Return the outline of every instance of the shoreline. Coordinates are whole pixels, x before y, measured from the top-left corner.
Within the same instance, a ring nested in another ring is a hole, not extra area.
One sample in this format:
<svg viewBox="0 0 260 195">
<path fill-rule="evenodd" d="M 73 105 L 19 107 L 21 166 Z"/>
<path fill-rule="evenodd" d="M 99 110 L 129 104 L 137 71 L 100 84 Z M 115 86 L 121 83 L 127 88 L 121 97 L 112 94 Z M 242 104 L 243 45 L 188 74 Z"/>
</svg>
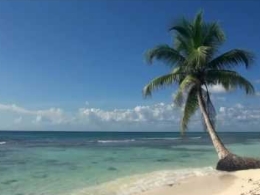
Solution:
<svg viewBox="0 0 260 195">
<path fill-rule="evenodd" d="M 204 167 L 200 168 L 188 168 L 184 169 L 162 170 L 154 171 L 146 173 L 132 175 L 123 177 L 107 182 L 101 184 L 80 189 L 76 190 L 69 195 L 91 195 L 89 194 L 98 195 L 105 195 L 103 194 L 112 195 L 135 195 L 140 194 L 143 192 L 147 192 L 155 190 L 162 187 L 175 185 L 183 181 L 188 180 L 192 178 L 198 178 L 206 176 L 217 175 L 221 174 L 219 172 L 213 169 L 213 167 Z"/>
<path fill-rule="evenodd" d="M 112 195 L 120 194 L 121 195 L 260 195 L 260 169 L 255 169 L 232 172 L 228 172 L 213 170 L 206 168 L 200 169 L 190 169 L 182 170 L 178 174 L 178 170 L 158 171 L 144 174 L 121 178 L 96 186 L 75 191 L 71 195 L 86 195 L 90 194 L 101 195 L 107 194 Z"/>
<path fill-rule="evenodd" d="M 250 169 L 252 170 L 247 170 L 232 172 L 218 172 L 221 174 L 216 174 L 208 175 L 197 177 L 192 177 L 185 180 L 179 182 L 173 185 L 168 185 L 152 189 L 138 194 L 139 195 L 161 195 L 159 194 L 168 195 L 198 195 L 202 194 L 209 195 L 260 195 L 260 169 Z"/>
</svg>

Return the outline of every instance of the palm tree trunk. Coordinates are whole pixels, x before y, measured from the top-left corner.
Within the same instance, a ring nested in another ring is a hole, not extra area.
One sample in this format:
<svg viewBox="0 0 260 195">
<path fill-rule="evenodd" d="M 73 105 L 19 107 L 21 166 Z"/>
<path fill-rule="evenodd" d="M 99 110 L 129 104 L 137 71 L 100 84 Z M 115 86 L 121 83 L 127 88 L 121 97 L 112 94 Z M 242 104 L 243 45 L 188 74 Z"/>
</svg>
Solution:
<svg viewBox="0 0 260 195">
<path fill-rule="evenodd" d="M 200 89 L 197 95 L 199 106 L 201 110 L 203 117 L 205 121 L 206 126 L 211 139 L 218 155 L 219 159 L 223 159 L 230 153 L 224 145 L 218 136 L 210 120 L 207 112 L 205 107 L 205 103 L 202 97 L 202 92 Z"/>
</svg>

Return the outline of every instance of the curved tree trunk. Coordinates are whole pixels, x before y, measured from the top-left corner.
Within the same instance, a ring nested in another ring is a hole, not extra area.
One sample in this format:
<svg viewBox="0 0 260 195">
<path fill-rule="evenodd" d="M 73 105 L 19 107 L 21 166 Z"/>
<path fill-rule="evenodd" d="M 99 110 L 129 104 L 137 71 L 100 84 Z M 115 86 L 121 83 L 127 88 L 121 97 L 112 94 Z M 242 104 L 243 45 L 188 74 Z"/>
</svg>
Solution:
<svg viewBox="0 0 260 195">
<path fill-rule="evenodd" d="M 218 170 L 227 171 L 233 171 L 240 170 L 253 169 L 260 168 L 260 160 L 257 159 L 240 157 L 236 155 L 229 152 L 220 139 L 215 131 L 210 119 L 206 110 L 205 103 L 202 97 L 202 93 L 200 89 L 197 95 L 199 106 L 203 115 L 208 132 L 215 148 L 217 152 L 218 156 L 220 160 L 218 161 L 216 169 Z"/>
<path fill-rule="evenodd" d="M 230 153 L 224 145 L 218 136 L 211 122 L 205 107 L 205 103 L 202 97 L 202 93 L 200 89 L 197 95 L 199 106 L 202 113 L 203 117 L 205 121 L 206 126 L 211 139 L 218 155 L 219 159 L 223 159 L 230 154 Z"/>
</svg>

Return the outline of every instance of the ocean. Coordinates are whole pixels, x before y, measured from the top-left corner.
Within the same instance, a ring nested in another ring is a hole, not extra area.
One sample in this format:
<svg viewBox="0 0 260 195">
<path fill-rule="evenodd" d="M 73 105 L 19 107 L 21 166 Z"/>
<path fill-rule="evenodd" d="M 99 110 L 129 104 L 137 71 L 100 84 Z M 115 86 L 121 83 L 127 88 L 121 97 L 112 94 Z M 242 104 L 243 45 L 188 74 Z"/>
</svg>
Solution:
<svg viewBox="0 0 260 195">
<path fill-rule="evenodd" d="M 205 132 L 188 132 L 184 138 L 177 132 L 143 133 L 145 132 L 80 132 L 20 132 L 0 131 L 0 195 L 130 195 L 153 188 L 157 186 L 173 184 L 189 177 L 210 174 L 217 174 L 214 168 L 218 159 L 214 149 L 208 136 Z M 236 133 L 221 133 L 219 134 L 228 148 L 233 152 L 241 156 L 260 157 L 260 132 Z"/>
</svg>

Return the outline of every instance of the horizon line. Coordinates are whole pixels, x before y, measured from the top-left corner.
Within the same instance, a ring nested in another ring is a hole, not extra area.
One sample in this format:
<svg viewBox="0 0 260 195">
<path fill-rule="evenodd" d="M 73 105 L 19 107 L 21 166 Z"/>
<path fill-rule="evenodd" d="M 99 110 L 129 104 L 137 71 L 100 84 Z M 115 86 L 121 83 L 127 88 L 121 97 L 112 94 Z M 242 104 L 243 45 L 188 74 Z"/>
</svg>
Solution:
<svg viewBox="0 0 260 195">
<path fill-rule="evenodd" d="M 60 132 L 75 133 L 182 133 L 178 131 L 80 131 L 62 130 L 0 130 L 0 132 L 52 132 L 56 133 Z M 260 131 L 219 131 L 216 133 L 260 133 Z M 185 132 L 188 133 L 208 133 L 206 132 L 202 130 L 203 131 L 195 131 Z"/>
</svg>

